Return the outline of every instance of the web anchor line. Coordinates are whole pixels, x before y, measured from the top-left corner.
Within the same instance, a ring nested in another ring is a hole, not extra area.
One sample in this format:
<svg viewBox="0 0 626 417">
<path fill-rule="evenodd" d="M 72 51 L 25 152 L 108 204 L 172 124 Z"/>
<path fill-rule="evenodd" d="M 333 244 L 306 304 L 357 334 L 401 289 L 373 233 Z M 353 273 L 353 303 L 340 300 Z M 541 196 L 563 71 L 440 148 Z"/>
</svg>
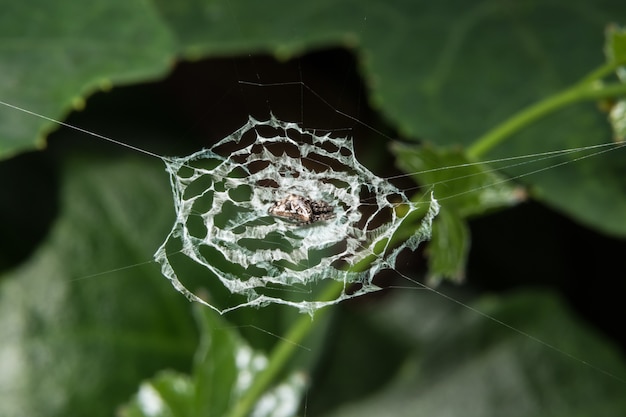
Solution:
<svg viewBox="0 0 626 417">
<path fill-rule="evenodd" d="M 163 157 L 155 153 L 149 151 L 111 138 L 79 127 L 32 111 L 26 109 L 0 100 L 0 104 L 5 106 L 39 118 L 45 120 L 49 121 L 58 125 L 69 128 L 74 130 L 115 144 L 135 151 L 141 153 L 163 160 Z"/>
</svg>

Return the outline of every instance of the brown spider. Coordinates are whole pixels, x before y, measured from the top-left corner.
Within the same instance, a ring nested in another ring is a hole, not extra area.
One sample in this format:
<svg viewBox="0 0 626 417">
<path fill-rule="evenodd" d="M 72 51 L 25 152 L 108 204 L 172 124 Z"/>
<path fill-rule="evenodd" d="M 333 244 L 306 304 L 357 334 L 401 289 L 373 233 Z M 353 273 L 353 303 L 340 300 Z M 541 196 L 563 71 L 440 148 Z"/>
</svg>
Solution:
<svg viewBox="0 0 626 417">
<path fill-rule="evenodd" d="M 315 201 L 299 195 L 291 194 L 285 198 L 276 202 L 269 208 L 268 213 L 273 216 L 291 220 L 303 225 L 310 224 L 320 221 L 329 219 L 334 216 L 333 207 L 329 204 L 323 201 Z"/>
</svg>

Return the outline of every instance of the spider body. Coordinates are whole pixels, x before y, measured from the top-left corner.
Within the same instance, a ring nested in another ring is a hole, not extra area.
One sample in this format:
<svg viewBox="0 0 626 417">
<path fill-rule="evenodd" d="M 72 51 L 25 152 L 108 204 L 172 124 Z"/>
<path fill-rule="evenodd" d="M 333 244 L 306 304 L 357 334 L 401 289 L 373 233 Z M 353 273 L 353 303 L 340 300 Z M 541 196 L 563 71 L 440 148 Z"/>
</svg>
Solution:
<svg viewBox="0 0 626 417">
<path fill-rule="evenodd" d="M 268 213 L 273 216 L 291 220 L 303 225 L 310 224 L 320 221 L 327 220 L 334 216 L 333 207 L 329 204 L 323 201 L 315 201 L 299 195 L 291 194 L 285 198 L 276 202 L 269 208 Z"/>
</svg>

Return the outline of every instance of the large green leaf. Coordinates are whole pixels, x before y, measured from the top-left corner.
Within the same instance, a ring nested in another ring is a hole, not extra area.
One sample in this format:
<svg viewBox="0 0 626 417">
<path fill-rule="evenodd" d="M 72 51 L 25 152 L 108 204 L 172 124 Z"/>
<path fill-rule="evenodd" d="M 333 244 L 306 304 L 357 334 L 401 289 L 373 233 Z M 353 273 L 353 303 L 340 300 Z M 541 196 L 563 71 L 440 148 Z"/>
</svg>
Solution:
<svg viewBox="0 0 626 417">
<path fill-rule="evenodd" d="M 165 73 L 173 56 L 173 44 L 171 36 L 149 3 L 141 1 L 94 1 L 87 5 L 73 1 L 47 2 L 23 2 L 15 0 L 3 0 L 0 5 L 3 11 L 0 19 L 0 100 L 47 116 L 59 119 L 72 108 L 82 108 L 86 96 L 98 89 L 108 89 L 115 85 L 152 79 Z M 55 128 L 55 124 L 4 108 L 0 113 L 0 159 L 35 146 L 44 147 L 46 134 Z"/>
<path fill-rule="evenodd" d="M 431 2 L 399 1 L 390 2 L 326 1 L 309 4 L 279 0 L 264 2 L 186 0 L 175 2 L 106 1 L 86 8 L 71 1 L 44 3 L 6 1 L 0 24 L 0 61 L 3 65 L 0 100 L 58 118 L 72 104 L 81 104 L 85 94 L 99 87 L 158 77 L 175 57 L 196 58 L 239 53 L 266 52 L 287 56 L 330 45 L 356 46 L 367 84 L 371 87 L 372 103 L 407 136 L 425 138 L 438 144 L 471 144 L 477 137 L 518 110 L 573 83 L 602 62 L 602 37 L 605 25 L 626 15 L 626 5 L 619 2 L 596 2 L 560 0 L 548 3 L 525 1 L 508 4 L 496 0 Z M 574 163 L 565 170 L 554 170 L 526 178 L 538 198 L 607 233 L 626 235 L 624 184 L 618 163 L 620 155 L 616 152 L 607 164 L 608 155 Z M 551 117 L 534 129 L 510 139 L 493 152 L 493 156 L 509 156 L 592 144 L 610 139 L 608 124 L 591 104 L 559 117 Z M 40 134 L 52 126 L 7 108 L 0 112 L 0 151 L 5 157 L 42 142 Z M 572 195 L 593 195 L 597 198 L 571 200 Z"/>
<path fill-rule="evenodd" d="M 60 217 L 54 224 L 43 244 L 35 251 L 30 260 L 0 279 L 0 354 L 2 364 L 0 415 L 56 416 L 79 415 L 107 416 L 134 391 L 137 381 L 165 367 L 187 369 L 197 341 L 196 330 L 188 302 L 174 291 L 151 260 L 152 252 L 167 231 L 173 216 L 172 208 L 161 203 L 170 198 L 166 175 L 157 161 L 143 161 L 134 157 L 119 158 L 68 157 L 64 162 L 60 200 Z M 92 276 L 103 271 L 111 272 Z"/>
</svg>

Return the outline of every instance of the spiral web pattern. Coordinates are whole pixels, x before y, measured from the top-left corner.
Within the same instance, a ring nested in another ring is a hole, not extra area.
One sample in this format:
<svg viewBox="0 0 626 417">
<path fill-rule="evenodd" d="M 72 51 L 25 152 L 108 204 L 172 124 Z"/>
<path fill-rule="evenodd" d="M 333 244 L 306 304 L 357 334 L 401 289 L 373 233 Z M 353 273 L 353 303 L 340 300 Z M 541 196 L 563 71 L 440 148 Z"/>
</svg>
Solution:
<svg viewBox="0 0 626 417">
<path fill-rule="evenodd" d="M 165 159 L 173 192 L 176 214 L 175 225 L 155 255 L 164 275 L 188 299 L 202 303 L 221 313 L 245 306 L 259 307 L 272 303 L 294 306 L 302 312 L 313 314 L 317 309 L 379 289 L 372 281 L 381 269 L 394 268 L 397 254 L 405 248 L 413 250 L 423 241 L 430 237 L 431 223 L 439 208 L 435 199 L 418 204 L 411 202 L 395 186 L 373 174 L 356 160 L 351 138 L 337 138 L 303 129 L 294 123 L 278 121 L 273 115 L 268 121 L 260 121 L 250 118 L 244 126 L 212 147 L 186 157 Z M 271 214 L 272 208 L 289 196 L 297 196 L 299 200 L 320 203 L 330 208 L 330 213 L 321 220 L 307 222 Z M 321 291 L 329 280 L 339 281 L 343 287 L 340 295 L 332 299 L 320 299 Z M 416 231 L 398 245 L 398 232 L 410 228 Z M 211 298 L 200 297 L 190 288 L 207 287 Z M 406 223 L 418 213 L 423 216 L 418 225 Z M 196 268 L 189 268 L 184 261 L 190 261 Z"/>
</svg>

